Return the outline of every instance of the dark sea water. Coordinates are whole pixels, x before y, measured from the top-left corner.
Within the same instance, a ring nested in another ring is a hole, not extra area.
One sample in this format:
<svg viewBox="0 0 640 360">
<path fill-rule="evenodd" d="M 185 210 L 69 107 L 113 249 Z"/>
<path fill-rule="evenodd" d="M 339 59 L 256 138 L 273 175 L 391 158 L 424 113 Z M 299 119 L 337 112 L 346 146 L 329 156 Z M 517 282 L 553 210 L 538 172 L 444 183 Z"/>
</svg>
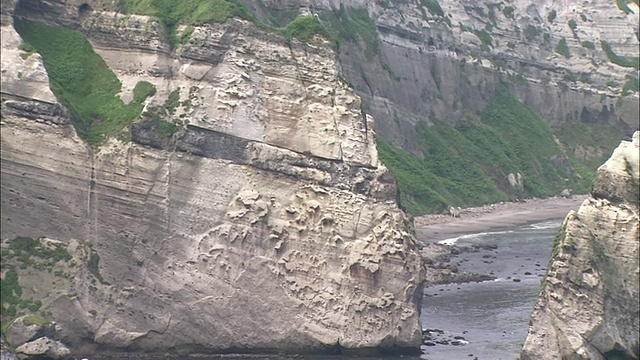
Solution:
<svg viewBox="0 0 640 360">
<path fill-rule="evenodd" d="M 456 359 L 512 360 L 517 357 L 527 334 L 529 317 L 539 293 L 542 276 L 545 274 L 553 239 L 561 224 L 561 220 L 537 223 L 501 231 L 468 235 L 443 240 L 447 243 L 455 243 L 459 245 L 496 245 L 497 249 L 461 254 L 452 261 L 459 264 L 460 271 L 470 271 L 482 273 L 493 273 L 497 280 L 479 283 L 440 285 L 426 288 L 423 303 L 421 320 L 424 328 L 438 329 L 444 332 L 439 338 L 450 339 L 456 336 L 464 337 L 463 345 L 456 346 L 450 345 L 423 346 L 423 359 L 445 360 Z"/>
<path fill-rule="evenodd" d="M 460 271 L 468 271 L 493 274 L 498 280 L 478 283 L 442 285 L 426 287 L 423 301 L 421 319 L 423 328 L 439 330 L 434 339 L 452 341 L 456 335 L 465 339 L 458 339 L 461 345 L 448 345 L 422 346 L 423 353 L 420 357 L 408 356 L 358 358 L 362 360 L 395 359 L 468 360 L 512 360 L 516 358 L 527 334 L 529 317 L 539 292 L 541 279 L 545 272 L 551 250 L 552 240 L 561 224 L 561 219 L 490 232 L 466 235 L 445 239 L 431 239 L 427 240 L 462 245 L 494 245 L 498 248 L 462 253 L 451 261 L 458 264 Z M 116 355 L 105 355 L 98 357 L 89 357 L 90 360 L 98 360 L 115 358 L 149 360 L 185 359 L 282 360 L 287 359 L 310 360 L 345 360 L 347 356 L 295 356 L 273 355 L 252 356 L 240 355 L 216 355 L 197 357 L 180 357 L 158 356 L 148 357 Z"/>
</svg>

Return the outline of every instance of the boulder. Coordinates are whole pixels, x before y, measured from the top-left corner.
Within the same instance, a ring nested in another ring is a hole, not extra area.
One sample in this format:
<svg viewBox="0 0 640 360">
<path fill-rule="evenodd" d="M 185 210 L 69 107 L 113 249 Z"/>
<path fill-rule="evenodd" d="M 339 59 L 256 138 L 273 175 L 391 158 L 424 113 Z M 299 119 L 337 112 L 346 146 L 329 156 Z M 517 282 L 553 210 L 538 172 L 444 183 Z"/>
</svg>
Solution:
<svg viewBox="0 0 640 360">
<path fill-rule="evenodd" d="M 7 342 L 13 347 L 17 347 L 27 342 L 46 335 L 54 331 L 52 322 L 35 315 L 24 315 L 15 319 L 8 328 L 5 333 Z"/>
<path fill-rule="evenodd" d="M 65 345 L 58 341 L 53 340 L 47 337 L 42 337 L 24 344 L 15 349 L 17 353 L 29 356 L 45 356 L 54 359 L 62 359 L 70 354 L 70 350 Z"/>
</svg>

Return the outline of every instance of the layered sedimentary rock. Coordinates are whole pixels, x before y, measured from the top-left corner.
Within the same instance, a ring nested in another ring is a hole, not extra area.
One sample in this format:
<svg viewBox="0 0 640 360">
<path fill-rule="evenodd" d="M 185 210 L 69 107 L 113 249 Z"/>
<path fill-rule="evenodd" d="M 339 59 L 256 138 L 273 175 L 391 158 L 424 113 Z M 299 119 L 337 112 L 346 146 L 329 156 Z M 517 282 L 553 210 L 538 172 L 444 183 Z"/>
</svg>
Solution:
<svg viewBox="0 0 640 360">
<path fill-rule="evenodd" d="M 631 142 L 623 141 L 608 161 L 599 168 L 592 188 L 591 197 L 584 202 L 577 212 L 572 211 L 567 217 L 555 242 L 548 272 L 542 290 L 531 317 L 529 332 L 520 359 L 638 359 L 639 355 L 639 272 L 639 220 L 638 216 L 639 172 L 639 151 L 640 133 L 636 132 Z"/>
<path fill-rule="evenodd" d="M 625 13 L 614 1 L 600 0 L 579 2 L 567 1 L 484 0 L 480 1 L 338 1 L 316 0 L 309 2 L 291 1 L 264 1 L 267 7 L 280 14 L 310 6 L 322 17 L 323 12 L 342 13 L 342 9 L 365 8 L 375 26 L 379 40 L 373 52 L 363 51 L 369 44 L 342 41 L 340 47 L 340 61 L 346 76 L 365 100 L 369 111 L 376 117 L 378 134 L 413 153 L 420 153 L 414 126 L 419 121 L 442 120 L 453 123 L 460 121 L 466 112 L 483 110 L 501 87 L 508 85 L 518 98 L 539 113 L 555 128 L 574 121 L 607 123 L 623 128 L 629 136 L 638 128 L 638 93 L 632 93 L 620 100 L 628 75 L 638 76 L 632 67 L 626 68 L 611 62 L 601 47 L 601 41 L 607 41 L 618 56 L 638 58 L 638 6 L 633 2 L 618 1 L 630 10 Z M 563 38 L 567 45 L 567 58 L 556 50 Z M 258 1 L 246 0 L 256 8 L 260 8 Z"/>
<path fill-rule="evenodd" d="M 130 99 L 133 86 L 142 79 L 151 82 L 158 90 L 145 106 L 161 106 L 176 90 L 180 101 L 171 118 L 181 123 L 181 130 L 172 136 L 161 136 L 150 119 L 132 125 L 132 143 L 112 139 L 100 148 L 90 147 L 76 135 L 69 114 L 48 89 L 48 78 L 39 55 L 20 57 L 20 38 L 6 21 L 2 27 L 2 239 L 24 236 L 39 239 L 36 247 L 69 254 L 56 262 L 35 259 L 40 268 L 19 268 L 18 250 L 10 240 L 3 243 L 9 264 L 15 265 L 23 298 L 43 302 L 39 312 L 56 323 L 54 336 L 76 353 L 104 351 L 246 352 L 416 351 L 421 341 L 418 307 L 422 294 L 424 270 L 408 220 L 396 204 L 396 181 L 378 161 L 372 119 L 361 112 L 360 99 L 338 79 L 336 59 L 329 47 L 297 44 L 288 47 L 278 35 L 264 33 L 246 21 L 232 20 L 224 24 L 198 27 L 178 55 L 170 55 L 163 31 L 150 17 L 97 13 L 86 18 L 77 3 L 19 2 L 20 16 L 52 20 L 67 26 L 80 27 L 123 83 L 122 99 Z"/>
</svg>

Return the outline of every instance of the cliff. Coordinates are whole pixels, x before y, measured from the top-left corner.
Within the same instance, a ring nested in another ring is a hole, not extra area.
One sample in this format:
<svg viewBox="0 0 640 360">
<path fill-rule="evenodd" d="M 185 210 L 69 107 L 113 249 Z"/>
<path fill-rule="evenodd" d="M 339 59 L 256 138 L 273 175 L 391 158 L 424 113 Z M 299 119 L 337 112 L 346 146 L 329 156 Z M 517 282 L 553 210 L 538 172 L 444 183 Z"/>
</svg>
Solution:
<svg viewBox="0 0 640 360">
<path fill-rule="evenodd" d="M 245 1 L 267 22 L 277 20 L 283 24 L 302 9 L 309 8 L 333 26 L 348 29 L 357 34 L 350 38 L 340 31 L 340 61 L 346 76 L 366 101 L 377 121 L 379 135 L 413 153 L 421 152 L 413 127 L 417 122 L 441 119 L 453 124 L 462 120 L 466 111 L 478 111 L 487 106 L 501 85 L 507 83 L 520 100 L 532 108 L 556 128 L 574 121 L 611 123 L 624 127 L 629 137 L 638 126 L 637 91 L 625 86 L 630 76 L 637 77 L 639 7 L 635 1 L 618 1 L 596 0 L 581 2 L 550 0 L 532 2 L 520 0 L 495 1 L 485 0 L 475 2 L 426 0 L 418 1 L 338 1 L 316 0 L 308 2 L 290 1 Z M 368 21 L 372 27 L 356 26 Z M 365 9 L 366 16 L 353 10 Z"/>
<path fill-rule="evenodd" d="M 638 304 L 640 298 L 639 259 L 639 153 L 640 133 L 636 132 L 631 142 L 623 141 L 608 161 L 599 168 L 592 188 L 591 197 L 584 202 L 577 212 L 572 211 L 565 220 L 560 233 L 555 240 L 551 260 L 541 293 L 531 317 L 529 330 L 521 355 L 521 359 L 638 359 L 640 352 L 638 323 L 640 322 Z"/>
<path fill-rule="evenodd" d="M 68 346 L 73 354 L 114 351 L 198 353 L 203 352 L 417 352 L 421 341 L 419 309 L 424 271 L 409 221 L 396 204 L 396 182 L 377 158 L 373 118 L 361 112 L 360 98 L 339 79 L 334 52 L 320 41 L 310 45 L 294 40 L 287 46 L 282 37 L 240 19 L 192 28 L 191 41 L 173 54 L 163 27 L 152 17 L 91 10 L 94 3 L 21 1 L 15 7 L 2 1 L 2 215 L 2 327 L 11 346 L 28 355 L 38 346 Z M 15 25 L 36 50 L 24 46 L 11 23 L 11 15 L 17 15 Z M 49 348 L 49 353 L 64 354 L 63 350 Z"/>
<path fill-rule="evenodd" d="M 402 204 L 413 214 L 440 212 L 450 206 L 472 206 L 515 199 L 558 195 L 565 189 L 587 194 L 597 166 L 604 162 L 621 139 L 628 139 L 638 127 L 638 9 L 637 2 L 597 0 L 578 3 L 571 1 L 436 1 L 260 1 L 244 0 L 264 22 L 285 25 L 299 13 L 314 13 L 334 32 L 338 44 L 340 65 L 345 77 L 363 99 L 364 111 L 376 117 L 376 131 L 381 138 L 380 157 L 399 180 Z M 496 107 L 515 108 L 524 110 L 495 112 Z M 512 123 L 493 121 L 498 117 L 514 119 Z M 544 133 L 539 132 L 538 122 L 547 125 Z M 523 178 L 518 187 L 509 178 Z M 522 152 L 529 154 L 530 158 L 516 157 Z M 524 113 L 536 113 L 536 119 Z M 510 95 L 505 102 L 505 88 Z"/>
</svg>

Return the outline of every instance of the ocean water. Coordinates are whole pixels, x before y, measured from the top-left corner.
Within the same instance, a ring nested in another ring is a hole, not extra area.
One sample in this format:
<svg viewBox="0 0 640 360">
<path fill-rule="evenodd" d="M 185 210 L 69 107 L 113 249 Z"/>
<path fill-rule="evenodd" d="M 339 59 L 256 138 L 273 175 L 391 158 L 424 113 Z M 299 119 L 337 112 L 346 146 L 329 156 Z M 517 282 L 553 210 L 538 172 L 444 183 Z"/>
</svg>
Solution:
<svg viewBox="0 0 640 360">
<path fill-rule="evenodd" d="M 440 240 L 440 243 L 464 245 L 494 245 L 498 248 L 470 253 L 463 253 L 451 261 L 459 264 L 460 271 L 469 271 L 481 273 L 491 273 L 498 278 L 494 281 L 478 283 L 439 285 L 425 288 L 421 318 L 423 327 L 443 331 L 437 338 L 451 341 L 456 336 L 465 338 L 460 345 L 447 345 L 423 346 L 423 359 L 443 360 L 462 359 L 512 360 L 517 357 L 527 334 L 529 317 L 540 290 L 541 279 L 545 274 L 550 255 L 552 242 L 561 224 L 561 219 L 537 223 L 499 231 L 466 235 Z"/>
<path fill-rule="evenodd" d="M 464 235 L 442 239 L 428 239 L 446 244 L 471 245 L 491 245 L 497 248 L 463 253 L 451 260 L 458 264 L 459 270 L 491 274 L 498 278 L 494 281 L 476 283 L 427 286 L 423 300 L 421 318 L 423 329 L 438 329 L 434 333 L 433 346 L 422 345 L 422 356 L 373 357 L 357 358 L 362 360 L 399 359 L 418 360 L 422 359 L 439 360 L 482 360 L 514 360 L 517 356 L 527 334 L 529 317 L 540 289 L 540 283 L 549 259 L 553 239 L 563 221 L 559 219 L 495 231 Z M 160 360 L 175 359 L 185 359 L 282 360 L 286 359 L 309 360 L 345 360 L 348 356 L 256 355 L 215 355 L 194 357 L 148 356 L 117 354 L 86 357 L 91 360 L 116 359 Z M 448 345 L 434 343 L 444 340 L 449 341 Z M 451 345 L 451 341 L 457 341 L 460 345 Z"/>
</svg>

